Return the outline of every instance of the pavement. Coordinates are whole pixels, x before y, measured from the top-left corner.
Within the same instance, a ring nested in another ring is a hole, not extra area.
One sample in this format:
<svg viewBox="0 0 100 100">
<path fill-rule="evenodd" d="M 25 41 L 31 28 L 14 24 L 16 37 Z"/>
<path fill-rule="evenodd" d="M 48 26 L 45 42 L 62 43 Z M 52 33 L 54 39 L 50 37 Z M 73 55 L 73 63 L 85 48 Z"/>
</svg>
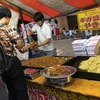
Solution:
<svg viewBox="0 0 100 100">
<path fill-rule="evenodd" d="M 73 53 L 72 45 L 71 45 L 74 40 L 75 39 L 61 39 L 59 40 L 55 40 L 54 42 L 54 46 L 55 46 L 57 50 L 61 50 L 63 52 L 59 55 L 57 56 L 74 56 L 74 51 Z"/>
<path fill-rule="evenodd" d="M 57 50 L 61 52 L 60 53 L 58 56 L 74 56 L 74 55 L 71 44 L 74 40 L 75 39 L 68 39 L 64 38 L 66 39 L 54 40 L 54 45 Z M 8 100 L 8 98 L 5 84 L 3 83 L 2 82 L 2 81 L 0 81 L 0 100 Z M 0 79 L 1 80 L 1 78 Z"/>
</svg>

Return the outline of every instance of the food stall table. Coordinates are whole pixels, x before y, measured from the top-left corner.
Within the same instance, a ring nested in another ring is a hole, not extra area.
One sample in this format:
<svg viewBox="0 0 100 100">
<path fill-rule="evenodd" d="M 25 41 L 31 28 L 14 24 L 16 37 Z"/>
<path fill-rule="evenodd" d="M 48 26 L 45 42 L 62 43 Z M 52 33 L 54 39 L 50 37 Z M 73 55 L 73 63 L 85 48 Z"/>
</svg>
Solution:
<svg viewBox="0 0 100 100">
<path fill-rule="evenodd" d="M 63 87 L 62 87 L 58 85 L 52 84 L 46 84 L 45 85 L 46 81 L 45 77 L 41 76 L 39 76 L 39 77 L 33 80 L 27 80 L 28 87 L 28 91 L 30 99 L 31 100 L 100 100 L 100 81 L 89 80 L 87 79 L 77 78 L 73 78 L 73 81 L 69 83 L 68 83 Z"/>
</svg>

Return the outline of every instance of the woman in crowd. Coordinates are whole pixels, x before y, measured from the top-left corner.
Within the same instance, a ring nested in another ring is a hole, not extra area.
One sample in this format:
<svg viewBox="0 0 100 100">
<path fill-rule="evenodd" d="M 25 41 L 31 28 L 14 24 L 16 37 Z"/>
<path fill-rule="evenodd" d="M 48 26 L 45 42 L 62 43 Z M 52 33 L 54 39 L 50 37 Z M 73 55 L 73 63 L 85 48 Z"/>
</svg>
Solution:
<svg viewBox="0 0 100 100">
<path fill-rule="evenodd" d="M 60 27 L 58 22 L 56 18 L 54 21 L 55 23 L 54 28 L 55 26 L 55 31 L 57 40 L 61 39 L 60 32 Z"/>
</svg>

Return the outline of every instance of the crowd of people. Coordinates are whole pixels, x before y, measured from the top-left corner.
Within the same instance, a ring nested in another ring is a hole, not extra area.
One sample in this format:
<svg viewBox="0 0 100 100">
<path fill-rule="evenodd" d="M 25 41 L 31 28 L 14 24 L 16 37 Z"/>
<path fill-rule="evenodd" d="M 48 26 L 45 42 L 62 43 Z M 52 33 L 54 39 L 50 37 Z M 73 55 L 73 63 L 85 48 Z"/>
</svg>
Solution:
<svg viewBox="0 0 100 100">
<path fill-rule="evenodd" d="M 26 42 L 21 38 L 20 34 L 18 34 L 17 30 L 11 25 L 9 25 L 10 19 L 12 15 L 10 10 L 7 8 L 3 6 L 0 6 L 0 44 L 4 50 L 8 61 L 10 58 L 11 60 L 9 64 L 9 68 L 3 72 L 2 71 L 1 76 L 5 83 L 7 87 L 9 96 L 9 100 L 29 100 L 29 98 L 28 96 L 26 82 L 24 74 L 21 63 L 17 56 L 16 49 L 20 52 L 22 53 L 26 52 L 30 50 L 30 44 L 28 41 Z M 36 12 L 33 17 L 35 22 L 34 26 L 30 25 L 29 24 L 30 28 L 31 29 L 26 32 L 27 34 L 28 39 L 29 39 L 34 35 L 38 36 L 37 37 L 36 44 L 35 43 L 34 47 L 37 47 L 41 53 L 41 56 L 46 56 L 48 55 L 53 56 L 57 56 L 57 51 L 54 45 L 53 40 L 54 39 L 53 37 L 54 35 L 56 40 L 62 39 L 61 38 L 60 25 L 57 19 L 55 19 L 54 18 L 53 23 L 51 19 L 47 22 L 49 23 L 45 22 L 45 20 L 44 15 L 40 12 Z M 65 26 L 62 30 L 63 30 L 63 35 L 69 37 L 69 39 L 73 39 L 72 38 L 76 39 L 75 34 L 77 34 L 78 29 L 76 28 L 71 29 L 73 30 L 66 30 Z M 92 31 L 86 31 L 86 36 L 92 36 Z M 19 44 L 25 44 L 20 48 L 19 49 Z"/>
<path fill-rule="evenodd" d="M 72 30 L 68 30 L 64 27 L 61 29 L 60 25 L 57 19 L 52 19 L 51 21 L 51 18 L 48 22 L 48 23 L 50 26 L 52 31 L 52 35 L 54 40 L 59 40 L 63 38 L 64 37 L 68 37 L 70 39 L 74 38 L 75 39 L 76 39 L 75 34 L 77 34 L 78 30 L 78 29 L 75 25 L 74 28 Z M 62 33 L 61 31 L 62 29 Z"/>
<path fill-rule="evenodd" d="M 23 53 L 26 52 L 30 49 L 30 45 L 29 41 L 24 41 L 23 38 L 21 38 L 20 34 L 18 34 L 17 30 L 10 25 L 9 26 L 10 19 L 12 15 L 10 10 L 7 8 L 3 6 L 0 6 L 0 45 L 1 45 L 5 52 L 4 52 L 7 58 L 6 60 L 8 61 L 7 64 L 8 66 L 9 64 L 9 68 L 5 69 L 1 74 L 1 76 L 7 87 L 9 100 L 29 100 L 27 89 L 25 77 L 20 60 L 19 59 L 17 56 L 16 48 L 19 52 Z M 44 15 L 40 12 L 36 12 L 34 15 L 34 20 L 36 23 L 32 28 L 31 26 L 31 30 L 28 30 L 27 33 L 28 38 L 29 38 L 35 33 L 37 33 L 37 42 L 35 46 L 38 47 L 41 52 L 41 56 L 48 56 L 46 55 L 57 56 L 56 49 L 54 46 L 52 36 L 52 32 L 50 27 L 44 20 Z M 0 72 L 2 68 L 3 69 L 2 67 L 0 70 Z"/>
<path fill-rule="evenodd" d="M 57 19 L 52 20 L 54 19 L 51 20 L 50 18 L 48 21 L 49 26 L 51 27 L 52 35 L 54 40 L 58 40 L 61 39 L 60 26 Z"/>
</svg>

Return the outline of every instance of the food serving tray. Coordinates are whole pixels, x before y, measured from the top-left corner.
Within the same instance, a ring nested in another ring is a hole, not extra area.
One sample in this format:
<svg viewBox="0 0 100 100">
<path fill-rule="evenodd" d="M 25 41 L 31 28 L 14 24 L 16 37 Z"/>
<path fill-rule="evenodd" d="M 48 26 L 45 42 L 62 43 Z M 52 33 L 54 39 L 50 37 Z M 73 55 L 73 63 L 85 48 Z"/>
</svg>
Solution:
<svg viewBox="0 0 100 100">
<path fill-rule="evenodd" d="M 87 72 L 79 69 L 79 66 L 82 61 L 89 59 L 89 57 L 87 56 L 78 56 L 76 57 L 75 57 L 69 60 L 68 62 L 64 63 L 64 65 L 67 65 L 75 67 L 77 70 L 77 71 L 73 76 L 73 77 L 78 78 L 82 78 L 87 79 L 100 81 L 100 74 L 96 73 Z M 90 65 L 90 67 L 91 67 L 91 66 Z"/>
<path fill-rule="evenodd" d="M 54 65 L 61 65 L 67 62 L 68 61 L 73 58 L 72 57 L 52 56 L 52 57 L 49 57 L 47 56 L 47 57 L 44 56 L 44 58 L 43 57 L 31 58 L 29 60 L 24 60 L 24 61 L 22 61 L 22 65 L 24 68 L 34 68 L 35 69 L 41 70 L 48 67 L 47 67 L 54 66 Z M 35 65 L 32 64 L 32 59 L 33 59 L 33 63 L 35 59 Z M 44 60 L 42 60 L 43 58 Z M 40 66 L 38 66 L 40 64 Z M 47 63 L 45 64 L 45 63 Z M 44 58 L 45 58 L 45 59 Z M 37 60 L 37 61 L 36 61 Z M 47 65 L 46 65 L 47 64 Z M 28 66 L 27 66 L 28 65 Z"/>
<path fill-rule="evenodd" d="M 71 66 L 63 66 L 57 65 L 59 66 L 54 66 L 43 69 L 43 70 L 39 73 L 47 79 L 47 83 L 51 83 L 61 85 L 65 85 L 63 84 L 68 83 L 72 81 L 72 77 L 71 76 L 76 73 L 77 69 Z M 51 70 L 53 71 L 50 71 Z M 53 74 L 54 73 L 56 74 Z M 60 74 L 57 74 L 58 73 Z"/>
</svg>

